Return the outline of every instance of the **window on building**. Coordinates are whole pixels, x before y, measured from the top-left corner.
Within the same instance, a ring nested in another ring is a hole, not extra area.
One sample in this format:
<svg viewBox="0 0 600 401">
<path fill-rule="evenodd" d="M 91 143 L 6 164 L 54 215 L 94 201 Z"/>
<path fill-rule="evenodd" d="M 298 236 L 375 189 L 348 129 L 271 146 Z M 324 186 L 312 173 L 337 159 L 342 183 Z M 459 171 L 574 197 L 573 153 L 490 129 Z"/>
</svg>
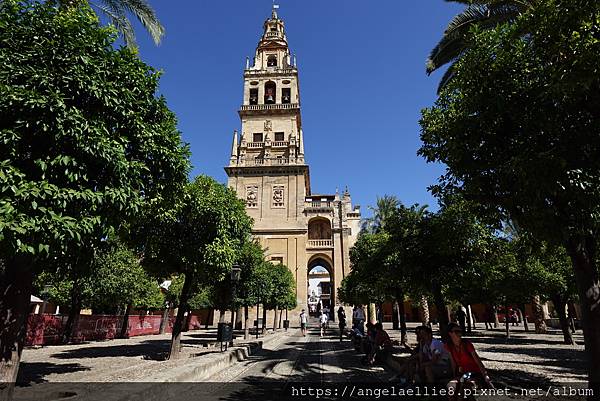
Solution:
<svg viewBox="0 0 600 401">
<path fill-rule="evenodd" d="M 275 256 L 270 258 L 272 263 L 277 264 L 283 264 L 283 257 L 281 256 Z"/>
<path fill-rule="evenodd" d="M 252 105 L 257 105 L 258 103 L 258 88 L 252 88 L 254 89 L 250 89 L 249 104 Z"/>
<path fill-rule="evenodd" d="M 273 55 L 272 55 L 267 58 L 267 66 L 270 67 L 276 67 L 277 65 L 277 56 Z"/>
<path fill-rule="evenodd" d="M 275 141 L 277 142 L 284 141 L 284 132 L 275 132 Z"/>
<path fill-rule="evenodd" d="M 263 142 L 263 133 L 253 133 L 253 142 Z"/>
<path fill-rule="evenodd" d="M 264 103 L 267 104 L 275 104 L 276 102 L 276 84 L 272 81 L 270 81 L 265 84 L 265 88 Z"/>
<path fill-rule="evenodd" d="M 282 103 L 287 104 L 289 104 L 291 101 L 291 89 L 289 88 L 283 88 L 282 91 Z"/>
</svg>

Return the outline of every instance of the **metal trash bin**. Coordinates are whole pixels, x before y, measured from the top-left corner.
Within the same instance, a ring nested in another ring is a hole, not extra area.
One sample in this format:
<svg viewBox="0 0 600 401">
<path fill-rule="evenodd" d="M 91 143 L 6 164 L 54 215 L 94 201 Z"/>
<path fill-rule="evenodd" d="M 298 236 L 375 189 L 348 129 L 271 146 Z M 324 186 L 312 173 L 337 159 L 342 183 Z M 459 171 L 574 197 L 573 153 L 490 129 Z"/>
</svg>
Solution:
<svg viewBox="0 0 600 401">
<path fill-rule="evenodd" d="M 230 324 L 226 323 L 218 323 L 217 339 L 218 340 L 216 341 L 221 343 L 221 351 L 223 351 L 223 344 L 225 344 L 225 350 L 227 350 L 229 342 L 233 341 L 233 332 L 232 327 Z"/>
</svg>

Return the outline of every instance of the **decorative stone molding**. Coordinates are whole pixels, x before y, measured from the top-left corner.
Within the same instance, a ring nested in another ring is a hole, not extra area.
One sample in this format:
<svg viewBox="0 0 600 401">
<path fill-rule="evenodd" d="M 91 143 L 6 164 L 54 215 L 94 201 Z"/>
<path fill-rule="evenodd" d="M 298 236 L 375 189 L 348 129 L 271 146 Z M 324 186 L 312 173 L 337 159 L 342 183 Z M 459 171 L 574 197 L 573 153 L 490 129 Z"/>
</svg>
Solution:
<svg viewBox="0 0 600 401">
<path fill-rule="evenodd" d="M 246 206 L 249 208 L 257 208 L 258 206 L 258 186 L 253 185 L 255 186 L 247 186 L 246 189 Z"/>
<path fill-rule="evenodd" d="M 281 208 L 285 207 L 285 189 L 283 185 L 274 185 L 273 187 L 272 200 L 272 207 L 275 208 Z"/>
</svg>

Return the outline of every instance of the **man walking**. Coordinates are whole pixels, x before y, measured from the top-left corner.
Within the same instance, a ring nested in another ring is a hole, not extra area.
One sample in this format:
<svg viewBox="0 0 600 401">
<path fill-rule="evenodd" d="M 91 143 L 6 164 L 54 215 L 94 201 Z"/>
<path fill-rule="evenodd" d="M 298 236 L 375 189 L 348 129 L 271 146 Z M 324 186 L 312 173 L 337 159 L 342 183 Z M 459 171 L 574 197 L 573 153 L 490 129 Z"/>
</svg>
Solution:
<svg viewBox="0 0 600 401">
<path fill-rule="evenodd" d="M 321 329 L 320 334 L 322 338 L 325 333 L 326 335 L 326 330 L 328 322 L 328 318 L 327 314 L 323 311 L 321 311 L 321 314 L 319 319 L 320 321 L 320 327 Z"/>
<path fill-rule="evenodd" d="M 301 329 L 303 336 L 306 336 L 307 326 L 307 316 L 305 312 L 305 309 L 302 309 L 300 316 L 300 323 Z"/>
</svg>

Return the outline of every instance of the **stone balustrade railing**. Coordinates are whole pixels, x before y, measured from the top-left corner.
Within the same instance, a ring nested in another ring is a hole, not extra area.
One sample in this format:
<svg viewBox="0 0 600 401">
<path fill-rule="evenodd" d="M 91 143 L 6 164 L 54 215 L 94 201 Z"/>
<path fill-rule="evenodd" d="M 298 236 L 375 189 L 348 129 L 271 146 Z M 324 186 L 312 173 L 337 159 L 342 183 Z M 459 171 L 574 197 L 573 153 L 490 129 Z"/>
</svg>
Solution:
<svg viewBox="0 0 600 401">
<path fill-rule="evenodd" d="M 307 244 L 307 248 L 320 248 L 318 249 L 325 248 L 332 248 L 333 246 L 333 240 L 331 239 L 319 239 L 313 240 L 315 239 L 311 240 L 308 240 Z"/>
<path fill-rule="evenodd" d="M 283 104 L 269 104 L 247 105 L 242 105 L 239 111 L 247 111 L 268 110 L 286 110 L 297 109 L 300 107 L 298 103 L 285 103 Z"/>
</svg>

